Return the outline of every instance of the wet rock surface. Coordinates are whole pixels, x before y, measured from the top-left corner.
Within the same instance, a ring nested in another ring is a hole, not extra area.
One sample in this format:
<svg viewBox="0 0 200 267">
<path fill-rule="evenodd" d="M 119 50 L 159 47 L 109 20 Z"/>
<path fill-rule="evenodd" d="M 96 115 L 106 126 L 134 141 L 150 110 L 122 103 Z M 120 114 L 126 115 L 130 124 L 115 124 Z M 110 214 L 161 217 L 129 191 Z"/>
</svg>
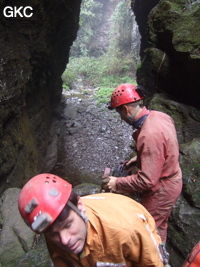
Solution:
<svg viewBox="0 0 200 267">
<path fill-rule="evenodd" d="M 101 176 L 103 175 L 105 167 L 110 167 L 112 172 L 118 165 L 121 161 L 130 156 L 130 153 L 134 150 L 130 147 L 133 141 L 132 136 L 132 127 L 121 121 L 119 114 L 113 111 L 109 111 L 104 104 L 98 104 L 97 101 L 93 99 L 92 93 L 86 96 L 85 95 L 73 96 L 64 96 L 63 105 L 62 129 L 60 134 L 58 162 L 55 168 L 54 173 L 70 181 L 73 185 L 77 185 L 83 182 L 87 182 L 99 185 L 101 182 Z"/>
<path fill-rule="evenodd" d="M 58 138 L 59 144 L 59 160 L 53 172 L 68 180 L 73 184 L 75 192 L 82 196 L 99 192 L 101 188 L 101 177 L 106 166 L 116 173 L 116 168 L 123 159 L 128 158 L 133 151 L 129 146 L 134 144 L 131 136 L 132 132 L 131 127 L 121 122 L 119 115 L 106 109 L 105 105 L 98 105 L 97 101 L 93 99 L 94 97 L 92 88 L 90 93 L 87 96 L 80 91 L 77 96 L 74 91 L 70 91 L 67 95 L 63 95 L 63 110 L 61 114 L 60 121 L 62 125 Z M 199 208 L 199 188 L 200 160 L 199 155 L 200 139 L 196 136 L 199 128 L 198 117 L 199 111 L 194 109 L 191 114 L 191 108 L 169 100 L 160 95 L 153 98 L 148 108 L 162 111 L 171 114 L 175 121 L 180 145 L 180 160 L 183 176 L 183 191 L 173 210 L 169 220 L 167 250 L 170 254 L 170 267 L 180 267 L 183 263 L 193 247 L 199 241 L 199 223 L 200 219 Z M 15 188 L 6 191 L 2 200 L 0 200 L 0 254 L 3 255 L 0 259 L 0 266 L 6 266 L 11 267 L 26 266 L 33 267 L 38 266 L 42 267 L 53 266 L 47 251 L 43 236 L 35 236 L 25 225 L 20 217 L 17 207 L 16 208 L 19 189 Z M 10 251 L 14 251 L 11 258 Z"/>
<path fill-rule="evenodd" d="M 25 2 L 34 9 L 33 16 L 24 20 L 19 16 L 13 19 L 9 19 L 2 14 L 0 17 L 0 59 L 0 133 L 1 137 L 0 148 L 0 159 L 1 163 L 0 174 L 0 197 L 5 190 L 11 187 L 21 187 L 31 176 L 41 172 L 49 158 L 45 158 L 45 153 L 49 144 L 52 140 L 51 135 L 55 135 L 56 132 L 49 134 L 50 129 L 54 123 L 54 115 L 59 107 L 62 88 L 62 83 L 61 76 L 66 67 L 69 56 L 69 51 L 73 41 L 75 40 L 79 24 L 80 0 L 47 1 L 47 2 L 37 0 L 35 1 Z M 20 6 L 23 2 L 10 0 L 8 5 L 15 6 Z M 8 4 L 1 0 L 1 8 Z"/>
</svg>

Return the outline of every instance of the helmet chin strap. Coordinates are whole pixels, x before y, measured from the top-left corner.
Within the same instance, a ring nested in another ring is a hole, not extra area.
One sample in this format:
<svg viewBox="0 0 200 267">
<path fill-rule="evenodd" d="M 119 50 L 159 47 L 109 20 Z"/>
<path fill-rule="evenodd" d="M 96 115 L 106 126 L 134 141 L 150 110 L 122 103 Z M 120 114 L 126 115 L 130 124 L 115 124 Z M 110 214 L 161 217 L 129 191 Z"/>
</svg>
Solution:
<svg viewBox="0 0 200 267">
<path fill-rule="evenodd" d="M 70 201 L 68 201 L 67 204 L 70 208 L 76 212 L 84 221 L 86 224 L 89 220 L 88 217 L 86 215 L 83 211 L 81 211 Z"/>
</svg>

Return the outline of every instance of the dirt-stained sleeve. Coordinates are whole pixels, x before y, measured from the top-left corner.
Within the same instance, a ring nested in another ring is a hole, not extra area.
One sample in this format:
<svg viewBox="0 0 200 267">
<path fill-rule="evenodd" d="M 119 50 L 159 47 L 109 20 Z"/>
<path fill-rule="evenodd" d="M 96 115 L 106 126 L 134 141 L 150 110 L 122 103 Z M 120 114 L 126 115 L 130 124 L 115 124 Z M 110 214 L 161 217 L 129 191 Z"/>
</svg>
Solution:
<svg viewBox="0 0 200 267">
<path fill-rule="evenodd" d="M 122 177 L 118 178 L 116 184 L 117 192 L 121 193 L 128 192 L 137 191 L 135 192 L 140 192 L 151 189 L 157 185 L 160 178 L 165 160 L 166 155 L 165 154 L 166 149 L 164 140 L 161 133 L 151 135 L 150 133 L 148 134 L 144 133 L 138 140 L 137 147 L 139 164 L 140 168 L 137 174 L 134 174 L 126 177 Z"/>
</svg>

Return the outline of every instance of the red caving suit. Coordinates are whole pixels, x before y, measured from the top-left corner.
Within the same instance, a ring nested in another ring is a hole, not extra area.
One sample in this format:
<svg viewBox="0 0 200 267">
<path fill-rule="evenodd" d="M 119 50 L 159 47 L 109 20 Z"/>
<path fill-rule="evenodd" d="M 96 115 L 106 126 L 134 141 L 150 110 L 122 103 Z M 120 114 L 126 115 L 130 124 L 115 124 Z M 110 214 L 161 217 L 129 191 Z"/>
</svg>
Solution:
<svg viewBox="0 0 200 267">
<path fill-rule="evenodd" d="M 166 242 L 168 224 L 167 222 L 173 207 L 177 200 L 182 190 L 182 175 L 179 163 L 179 148 L 176 131 L 172 118 L 166 114 L 158 111 L 148 110 L 144 107 L 139 117 L 149 114 L 142 126 L 133 133 L 133 137 L 136 141 L 137 155 L 137 162 L 139 170 L 138 173 L 125 177 L 119 177 L 116 182 L 116 188 L 118 193 L 135 192 L 141 192 L 142 196 L 141 204 L 147 209 L 154 218 L 157 227 L 163 242 Z"/>
</svg>

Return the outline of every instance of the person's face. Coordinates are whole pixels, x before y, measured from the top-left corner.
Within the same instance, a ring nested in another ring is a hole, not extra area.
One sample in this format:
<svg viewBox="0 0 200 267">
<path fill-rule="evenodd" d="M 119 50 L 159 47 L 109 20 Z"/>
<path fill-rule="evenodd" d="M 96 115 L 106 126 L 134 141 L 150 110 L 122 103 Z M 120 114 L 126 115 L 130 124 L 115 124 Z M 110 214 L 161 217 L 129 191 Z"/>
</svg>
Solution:
<svg viewBox="0 0 200 267">
<path fill-rule="evenodd" d="M 132 119 L 129 118 L 131 118 L 129 112 L 129 108 L 126 106 L 124 105 L 120 108 L 116 108 L 116 110 L 119 114 L 121 118 L 121 120 L 125 121 L 127 124 L 132 125 Z"/>
<path fill-rule="evenodd" d="M 130 117 L 129 117 L 124 113 L 121 111 L 119 112 L 118 112 L 121 118 L 121 120 L 125 121 L 127 124 L 131 125 Z"/>
<path fill-rule="evenodd" d="M 67 251 L 74 254 L 79 254 L 83 249 L 86 240 L 87 234 L 87 228 L 86 224 L 83 220 L 76 212 L 71 209 L 70 208 L 69 214 L 67 218 L 61 222 L 57 222 L 51 227 L 50 231 L 45 234 L 46 237 L 54 243 L 54 244 Z M 78 210 L 85 211 L 85 208 L 83 204 L 79 198 L 78 206 L 76 206 L 80 209 Z"/>
<path fill-rule="evenodd" d="M 135 105 L 131 106 L 127 105 L 124 105 L 120 108 L 116 108 L 116 110 L 120 115 L 121 119 L 130 125 L 132 125 L 133 122 L 135 117 L 138 113 L 140 110 L 140 109 L 139 105 Z"/>
</svg>

